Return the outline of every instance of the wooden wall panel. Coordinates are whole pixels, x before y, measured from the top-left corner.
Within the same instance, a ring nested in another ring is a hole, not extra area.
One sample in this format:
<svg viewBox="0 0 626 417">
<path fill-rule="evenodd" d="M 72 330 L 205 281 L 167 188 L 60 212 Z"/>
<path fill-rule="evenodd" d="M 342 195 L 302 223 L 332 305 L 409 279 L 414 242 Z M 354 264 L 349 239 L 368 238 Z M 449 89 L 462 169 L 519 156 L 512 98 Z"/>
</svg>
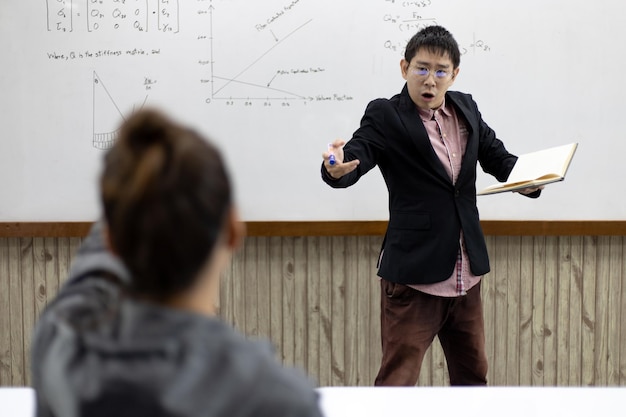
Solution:
<svg viewBox="0 0 626 417">
<path fill-rule="evenodd" d="M 12 375 L 11 340 L 10 335 L 11 321 L 16 319 L 11 315 L 10 304 L 10 275 L 9 270 L 11 262 L 9 255 L 9 239 L 3 239 L 0 248 L 0 386 L 5 385 L 12 385 Z"/>
<path fill-rule="evenodd" d="M 583 291 L 584 241 L 582 237 L 572 237 L 570 241 L 570 258 L 571 266 L 569 278 L 570 286 L 569 296 L 567 301 L 569 305 L 568 336 L 569 359 L 568 364 L 569 376 L 568 385 L 575 386 L 582 386 L 582 355 L 581 355 L 583 327 L 583 304 L 582 306 Z"/>
<path fill-rule="evenodd" d="M 20 276 L 20 240 L 17 238 L 10 238 L 8 244 L 9 278 L 9 304 L 10 326 L 9 332 L 11 351 L 11 382 L 14 385 L 26 380 L 25 356 L 27 356 L 24 347 L 25 332 L 24 325 L 24 314 L 22 301 L 23 297 L 22 290 L 22 282 Z"/>
<path fill-rule="evenodd" d="M 608 259 L 607 271 L 608 275 L 607 296 L 607 315 L 605 319 L 607 342 L 607 359 L 606 368 L 607 376 L 606 385 L 619 385 L 620 381 L 620 346 L 622 342 L 622 336 L 620 333 L 620 319 L 622 299 L 621 300 L 622 282 L 622 269 L 620 263 L 615 261 L 623 253 L 623 246 L 620 238 L 610 237 L 608 239 L 609 251 L 605 254 Z"/>
<path fill-rule="evenodd" d="M 533 329 L 532 325 L 533 315 L 533 290 L 534 286 L 533 275 L 533 260 L 534 241 L 534 237 L 521 237 L 520 256 L 520 280 L 519 303 L 520 307 L 519 312 L 519 351 L 518 356 L 519 368 L 519 378 L 518 382 L 520 386 L 527 386 L 532 385 L 533 376 L 532 361 L 532 343 Z"/>
<path fill-rule="evenodd" d="M 623 236 L 486 236 L 493 270 L 483 280 L 482 295 L 484 302 L 487 351 L 490 364 L 488 378 L 490 385 L 579 386 L 626 386 L 626 247 Z M 380 289 L 375 267 L 382 236 L 257 236 L 248 238 L 225 272 L 220 289 L 219 310 L 222 318 L 250 336 L 269 339 L 276 349 L 277 357 L 286 364 L 302 367 L 321 385 L 372 385 L 380 360 Z M 76 237 L 0 237 L 0 386 L 29 385 L 31 333 L 37 317 L 62 285 L 81 239 Z M 443 351 L 436 340 L 425 358 L 418 385 L 449 385 Z"/>
<path fill-rule="evenodd" d="M 595 345 L 595 339 L 594 335 L 596 328 L 596 279 L 589 279 L 590 276 L 596 278 L 597 266 L 597 237 L 584 237 L 583 265 L 582 307 L 582 321 L 583 319 L 581 352 L 582 362 L 582 376 L 581 385 L 586 386 L 594 385 L 595 381 L 594 375 L 595 365 L 595 357 L 594 353 Z"/>
</svg>

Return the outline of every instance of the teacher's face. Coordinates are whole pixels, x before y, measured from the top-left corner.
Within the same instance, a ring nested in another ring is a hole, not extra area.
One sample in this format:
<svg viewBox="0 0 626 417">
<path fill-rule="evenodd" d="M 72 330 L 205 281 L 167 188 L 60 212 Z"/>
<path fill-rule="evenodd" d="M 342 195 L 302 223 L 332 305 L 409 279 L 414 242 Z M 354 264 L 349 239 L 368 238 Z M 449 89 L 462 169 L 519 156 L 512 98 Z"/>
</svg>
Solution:
<svg viewBox="0 0 626 417">
<path fill-rule="evenodd" d="M 460 68 L 453 68 L 453 65 L 447 53 L 443 55 L 433 53 L 422 47 L 409 63 L 404 58 L 401 62 L 401 69 L 403 78 L 407 81 L 408 92 L 413 102 L 419 107 L 425 109 L 436 109 L 442 105 L 447 90 L 453 84 Z"/>
</svg>

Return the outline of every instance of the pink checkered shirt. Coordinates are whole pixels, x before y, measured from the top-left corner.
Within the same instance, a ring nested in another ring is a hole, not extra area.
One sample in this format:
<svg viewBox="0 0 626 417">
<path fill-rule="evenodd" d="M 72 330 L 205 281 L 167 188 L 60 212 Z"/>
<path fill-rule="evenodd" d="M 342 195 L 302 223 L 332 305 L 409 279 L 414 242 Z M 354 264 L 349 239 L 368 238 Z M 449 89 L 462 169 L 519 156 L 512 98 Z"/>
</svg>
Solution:
<svg viewBox="0 0 626 417">
<path fill-rule="evenodd" d="M 463 121 L 458 119 L 453 106 L 447 106 L 445 102 L 438 110 L 431 110 L 417 109 L 429 136 L 432 146 L 451 179 L 455 183 L 460 171 L 463 156 L 465 152 L 468 136 L 468 131 Z M 453 297 L 465 295 L 467 291 L 479 282 L 482 277 L 473 275 L 469 267 L 469 261 L 464 242 L 462 230 L 459 237 L 460 246 L 455 269 L 450 277 L 446 280 L 432 284 L 408 285 L 417 290 L 433 295 L 445 297 Z M 419 270 L 414 272 L 419 275 Z"/>
</svg>

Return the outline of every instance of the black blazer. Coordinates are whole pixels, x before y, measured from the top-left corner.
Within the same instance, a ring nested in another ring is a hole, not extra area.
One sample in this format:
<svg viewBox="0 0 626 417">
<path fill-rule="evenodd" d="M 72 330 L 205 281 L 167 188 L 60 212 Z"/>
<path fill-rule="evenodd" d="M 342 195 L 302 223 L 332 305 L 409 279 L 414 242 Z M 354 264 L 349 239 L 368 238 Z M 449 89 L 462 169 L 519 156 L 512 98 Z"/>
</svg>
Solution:
<svg viewBox="0 0 626 417">
<path fill-rule="evenodd" d="M 332 187 L 341 188 L 353 185 L 363 175 L 377 165 L 382 173 L 389 192 L 389 221 L 378 264 L 378 275 L 389 281 L 406 284 L 421 284 L 439 282 L 449 278 L 454 270 L 459 248 L 459 236 L 462 228 L 472 273 L 482 275 L 490 271 L 488 255 L 476 205 L 476 170 L 478 161 L 483 170 L 501 181 L 506 180 L 518 157 L 509 153 L 493 131 L 484 121 L 471 95 L 458 92 L 446 92 L 446 103 L 453 105 L 459 118 L 465 121 L 469 134 L 466 150 L 457 182 L 453 185 L 431 144 L 415 104 L 411 101 L 406 84 L 401 93 L 389 99 L 378 99 L 369 103 L 358 129 L 344 147 L 344 161 L 359 159 L 360 163 L 356 170 L 337 180 L 332 179 L 322 164 L 322 178 Z"/>
</svg>

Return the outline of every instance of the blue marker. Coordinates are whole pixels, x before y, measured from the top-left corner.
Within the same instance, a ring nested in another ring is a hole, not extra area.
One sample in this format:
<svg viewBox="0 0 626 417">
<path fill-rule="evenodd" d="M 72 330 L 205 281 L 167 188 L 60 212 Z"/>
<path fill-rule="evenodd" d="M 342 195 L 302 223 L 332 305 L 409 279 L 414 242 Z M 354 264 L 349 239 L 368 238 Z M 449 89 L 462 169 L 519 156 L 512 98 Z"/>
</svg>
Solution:
<svg viewBox="0 0 626 417">
<path fill-rule="evenodd" d="M 332 148 L 333 150 L 334 148 L 332 144 L 329 144 L 328 147 L 330 153 L 329 158 L 329 163 L 331 166 L 335 164 L 336 162 L 335 156 L 332 152 Z"/>
</svg>

